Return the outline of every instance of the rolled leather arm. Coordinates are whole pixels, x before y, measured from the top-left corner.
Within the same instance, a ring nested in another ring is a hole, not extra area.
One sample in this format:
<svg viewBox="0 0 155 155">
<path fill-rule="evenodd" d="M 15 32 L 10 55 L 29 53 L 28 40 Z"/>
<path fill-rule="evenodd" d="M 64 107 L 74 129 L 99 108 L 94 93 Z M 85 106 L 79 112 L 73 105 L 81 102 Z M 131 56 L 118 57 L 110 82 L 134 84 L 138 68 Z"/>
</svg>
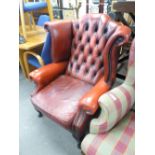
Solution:
<svg viewBox="0 0 155 155">
<path fill-rule="evenodd" d="M 37 86 L 37 90 L 36 88 L 35 92 L 39 92 L 38 91 L 49 83 L 60 75 L 64 73 L 66 69 L 68 63 L 67 61 L 63 61 L 65 62 L 53 63 L 49 64 L 33 71 L 29 74 L 30 79 L 34 81 Z"/>
<path fill-rule="evenodd" d="M 133 87 L 126 84 L 123 84 L 119 86 L 106 93 L 99 98 L 99 105 L 101 109 L 101 112 L 98 118 L 97 119 L 93 119 L 90 124 L 90 133 L 97 134 L 102 134 L 108 131 L 112 128 L 113 128 L 115 124 L 119 122 L 129 111 L 132 107 L 134 103 L 134 89 Z"/>
<path fill-rule="evenodd" d="M 98 100 L 101 95 L 106 92 L 110 89 L 110 85 L 107 84 L 104 80 L 104 78 L 103 78 L 99 80 L 95 86 L 91 88 L 91 90 L 86 93 L 80 100 L 80 107 L 85 111 L 87 112 L 85 113 L 92 115 L 97 111 L 98 107 Z"/>
</svg>

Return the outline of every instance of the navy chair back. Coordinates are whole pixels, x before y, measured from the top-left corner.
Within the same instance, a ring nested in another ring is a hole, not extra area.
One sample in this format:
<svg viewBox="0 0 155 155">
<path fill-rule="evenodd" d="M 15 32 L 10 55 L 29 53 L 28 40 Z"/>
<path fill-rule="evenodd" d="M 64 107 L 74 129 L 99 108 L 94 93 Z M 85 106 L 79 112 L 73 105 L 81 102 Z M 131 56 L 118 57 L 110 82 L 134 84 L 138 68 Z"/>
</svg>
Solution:
<svg viewBox="0 0 155 155">
<path fill-rule="evenodd" d="M 43 59 L 45 64 L 48 64 L 52 62 L 51 51 L 51 36 L 49 32 L 48 31 L 47 35 L 43 48 L 41 54 L 42 59 Z"/>
<path fill-rule="evenodd" d="M 38 20 L 37 23 L 38 26 L 42 26 L 43 27 L 45 22 L 46 22 L 50 21 L 50 17 L 47 15 L 40 15 Z"/>
</svg>

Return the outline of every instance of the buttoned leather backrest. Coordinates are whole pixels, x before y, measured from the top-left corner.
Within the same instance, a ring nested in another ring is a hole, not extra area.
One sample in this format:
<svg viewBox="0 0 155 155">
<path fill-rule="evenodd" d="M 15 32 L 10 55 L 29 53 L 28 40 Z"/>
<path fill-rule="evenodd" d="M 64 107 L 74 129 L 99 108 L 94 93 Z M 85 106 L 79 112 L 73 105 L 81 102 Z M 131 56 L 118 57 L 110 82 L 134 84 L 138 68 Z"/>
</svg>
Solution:
<svg viewBox="0 0 155 155">
<path fill-rule="evenodd" d="M 92 84 L 94 84 L 104 75 L 104 71 L 105 65 L 109 65 L 108 63 L 104 64 L 103 58 L 105 53 L 106 54 L 107 54 L 107 50 L 111 49 L 115 40 L 116 42 L 115 38 L 113 41 L 114 35 L 115 33 L 120 30 L 119 24 L 111 20 L 109 16 L 102 14 L 93 14 L 88 15 L 85 15 L 81 20 L 73 22 L 73 37 L 71 51 L 71 56 L 68 67 L 67 71 L 67 75 L 68 74 L 76 78 L 83 80 Z M 107 42 L 109 41 L 107 40 L 111 40 L 114 42 Z M 107 58 L 105 59 L 108 59 L 108 55 L 106 56 Z"/>
</svg>

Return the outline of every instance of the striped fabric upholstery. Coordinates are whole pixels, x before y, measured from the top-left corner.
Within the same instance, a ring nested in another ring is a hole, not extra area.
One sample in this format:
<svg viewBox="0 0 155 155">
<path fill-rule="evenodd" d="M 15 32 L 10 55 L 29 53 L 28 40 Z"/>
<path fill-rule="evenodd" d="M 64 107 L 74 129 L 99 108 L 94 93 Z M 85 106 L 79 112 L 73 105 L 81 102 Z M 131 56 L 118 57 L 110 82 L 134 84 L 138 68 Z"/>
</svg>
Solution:
<svg viewBox="0 0 155 155">
<path fill-rule="evenodd" d="M 102 134 L 89 134 L 85 137 L 83 141 L 82 140 L 81 148 L 85 155 L 134 155 L 135 137 L 135 113 L 133 112 L 129 112 L 119 123 L 119 124 L 109 132 Z"/>
<path fill-rule="evenodd" d="M 134 64 L 134 40 L 133 42 L 130 50 L 130 54 L 128 66 L 128 71 L 125 82 L 121 85 L 115 88 L 103 95 L 99 98 L 99 103 L 101 110 L 101 112 L 98 118 L 97 119 L 93 119 L 90 124 L 90 133 L 99 134 L 101 134 L 109 130 L 125 116 L 132 107 L 134 103 L 135 93 L 134 85 L 135 81 Z"/>
<path fill-rule="evenodd" d="M 100 97 L 99 102 L 101 109 L 102 109 L 100 114 L 98 118 L 97 119 L 93 119 L 90 124 L 90 133 L 99 134 L 103 133 L 111 129 L 125 114 L 127 114 L 133 105 L 134 101 L 134 88 L 128 85 L 124 84 L 122 84 L 122 85 L 118 87 L 113 89 L 104 95 Z"/>
<path fill-rule="evenodd" d="M 130 54 L 128 66 L 128 72 L 126 78 L 126 79 L 123 84 L 115 88 L 103 95 L 99 98 L 99 104 L 101 109 L 101 113 L 97 119 L 93 119 L 90 124 L 90 134 L 87 135 L 82 142 L 81 147 L 81 148 L 85 155 L 134 155 L 135 131 L 135 113 L 129 110 L 133 107 L 134 101 L 135 91 L 134 84 L 135 86 L 134 67 L 135 63 L 134 59 L 135 47 L 135 42 L 133 41 L 130 51 Z"/>
</svg>

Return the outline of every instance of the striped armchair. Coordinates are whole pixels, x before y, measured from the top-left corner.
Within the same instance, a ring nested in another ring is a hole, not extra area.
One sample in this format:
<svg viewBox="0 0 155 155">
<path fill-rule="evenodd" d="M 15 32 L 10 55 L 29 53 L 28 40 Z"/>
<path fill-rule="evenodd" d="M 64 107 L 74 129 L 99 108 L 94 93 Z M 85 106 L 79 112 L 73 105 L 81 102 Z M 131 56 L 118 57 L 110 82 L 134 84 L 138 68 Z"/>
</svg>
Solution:
<svg viewBox="0 0 155 155">
<path fill-rule="evenodd" d="M 135 76 L 134 78 L 135 72 L 135 55 L 134 57 L 135 49 L 135 41 L 133 41 L 130 50 L 130 54 L 128 66 L 128 70 L 126 78 L 123 84 L 115 88 L 103 95 L 99 98 L 99 104 L 101 109 L 101 113 L 97 119 L 93 119 L 90 124 L 90 133 L 86 136 L 82 142 L 81 146 L 82 152 L 86 155 L 134 155 L 135 129 L 135 114 L 136 113 L 131 110 L 133 106 L 134 102 L 135 86 Z"/>
</svg>

